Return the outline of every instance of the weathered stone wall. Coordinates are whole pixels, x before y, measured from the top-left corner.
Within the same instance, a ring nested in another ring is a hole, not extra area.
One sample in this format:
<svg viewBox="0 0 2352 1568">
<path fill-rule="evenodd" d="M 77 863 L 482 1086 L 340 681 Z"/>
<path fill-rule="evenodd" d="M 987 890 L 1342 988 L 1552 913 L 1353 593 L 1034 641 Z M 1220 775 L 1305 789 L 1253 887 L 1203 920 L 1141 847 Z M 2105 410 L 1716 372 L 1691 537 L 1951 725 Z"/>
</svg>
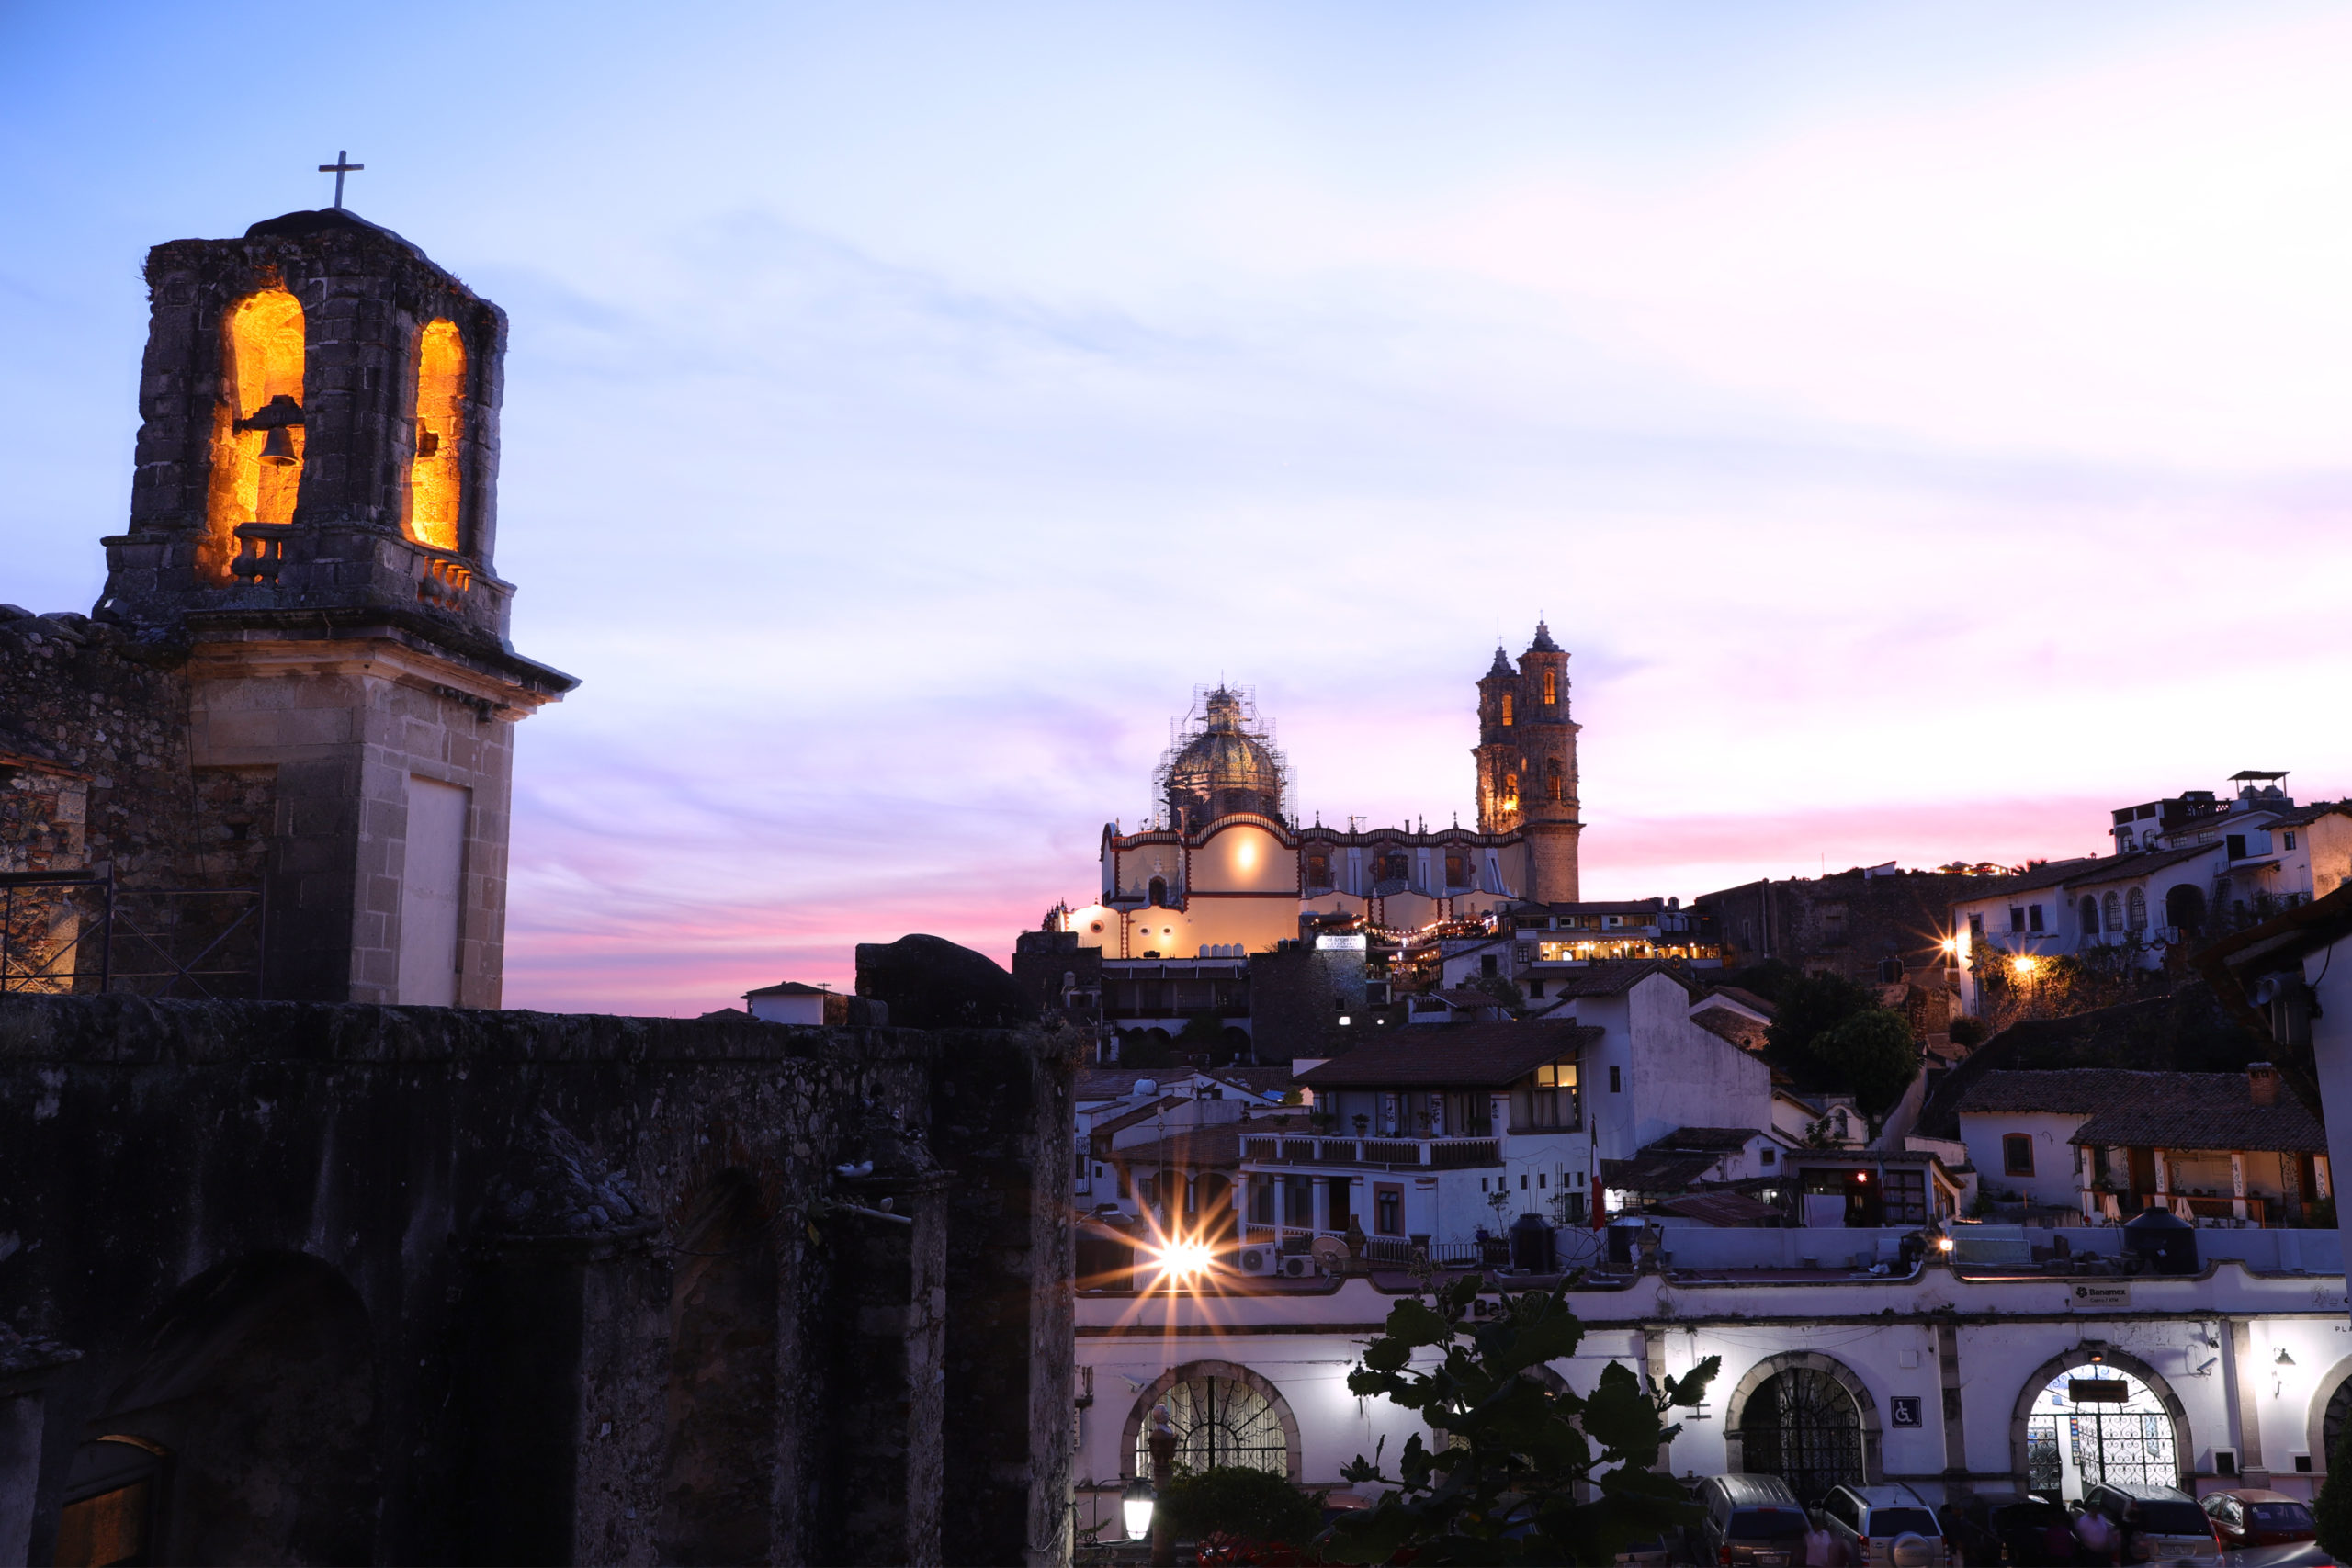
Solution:
<svg viewBox="0 0 2352 1568">
<path fill-rule="evenodd" d="M 797 1030 L 746 1021 L 670 1021 L 287 1003 L 186 1004 L 113 998 L 0 998 L 0 1319 L 83 1353 L 45 1392 L 32 1553 L 47 1562 L 74 1450 L 103 1433 L 130 1433 L 171 1450 L 183 1476 L 156 1556 L 193 1561 L 598 1562 L 1024 1562 L 1065 1556 L 1071 1345 L 1067 1135 L 1072 1041 L 1031 1032 Z"/>
</svg>

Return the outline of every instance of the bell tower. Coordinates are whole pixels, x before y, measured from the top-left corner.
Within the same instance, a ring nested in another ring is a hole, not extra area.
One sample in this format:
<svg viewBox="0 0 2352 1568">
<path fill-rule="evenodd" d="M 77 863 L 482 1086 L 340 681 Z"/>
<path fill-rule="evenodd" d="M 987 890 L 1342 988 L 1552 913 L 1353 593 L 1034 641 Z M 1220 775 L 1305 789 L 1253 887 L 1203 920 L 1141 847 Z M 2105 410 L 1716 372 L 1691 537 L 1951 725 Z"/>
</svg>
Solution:
<svg viewBox="0 0 2352 1568">
<path fill-rule="evenodd" d="M 513 586 L 495 575 L 496 482 L 505 315 L 405 240 L 338 207 L 268 219 L 232 240 L 175 240 L 150 252 L 151 330 L 144 358 L 130 527 L 105 541 L 109 574 L 95 615 L 185 660 L 192 763 L 199 770 L 231 770 L 270 784 L 266 993 L 273 998 L 494 1007 L 500 1005 L 514 724 L 577 682 L 514 651 L 507 638 Z"/>
<path fill-rule="evenodd" d="M 1487 833 L 1519 832 L 1527 847 L 1527 883 L 1521 896 L 1534 902 L 1575 902 L 1579 896 L 1577 841 L 1581 828 L 1578 813 L 1576 738 L 1580 728 L 1570 719 L 1568 654 L 1558 647 L 1542 622 L 1515 669 L 1500 647 L 1487 675 L 1479 681 L 1480 742 L 1477 748 L 1479 829 Z"/>
</svg>

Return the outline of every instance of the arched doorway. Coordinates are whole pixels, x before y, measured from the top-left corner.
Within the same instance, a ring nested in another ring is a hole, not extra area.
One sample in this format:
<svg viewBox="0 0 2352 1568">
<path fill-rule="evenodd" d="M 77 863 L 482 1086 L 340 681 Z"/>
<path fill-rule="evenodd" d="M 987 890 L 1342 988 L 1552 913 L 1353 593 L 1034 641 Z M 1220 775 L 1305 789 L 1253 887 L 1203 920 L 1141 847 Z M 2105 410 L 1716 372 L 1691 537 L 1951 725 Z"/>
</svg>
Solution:
<svg viewBox="0 0 2352 1568">
<path fill-rule="evenodd" d="M 1808 1506 L 1836 1484 L 1883 1481 L 1879 1417 L 1875 1399 L 1859 1376 L 1842 1363 L 1815 1352 L 1788 1352 L 1768 1358 L 1753 1366 L 1732 1391 L 1724 1414 L 1727 1467 L 1733 1472 L 1780 1474 Z"/>
<path fill-rule="evenodd" d="M 1289 1406 L 1274 1385 L 1249 1369 L 1222 1360 L 1191 1362 L 1165 1372 L 1139 1395 L 1126 1420 L 1120 1452 L 1128 1475 L 1150 1473 L 1149 1442 L 1153 1409 L 1165 1404 L 1170 1427 L 1177 1438 L 1176 1462 L 1180 1469 L 1196 1472 L 1215 1466 L 1236 1466 L 1262 1470 L 1295 1482 L 1301 1480 L 1299 1429 Z"/>
<path fill-rule="evenodd" d="M 2086 1487 L 2110 1482 L 2182 1486 L 2183 1457 L 2190 1451 L 2184 1407 L 2166 1383 L 2146 1363 L 2118 1351 L 2086 1348 L 2052 1359 L 2029 1378 L 2020 1393 L 2012 1424 L 2013 1465 L 2031 1491 L 2062 1499 L 2080 1498 Z"/>
<path fill-rule="evenodd" d="M 770 1490 L 774 1478 L 778 1262 L 766 1204 L 751 1173 L 731 1168 L 718 1174 L 690 1208 L 679 1228 L 670 1307 L 670 1370 L 666 1403 L 668 1446 L 663 1545 L 666 1562 L 761 1562 L 770 1549 Z"/>
<path fill-rule="evenodd" d="M 2165 924 L 2187 934 L 2200 931 L 2205 920 L 2206 902 L 2202 890 L 2195 885 L 2184 883 L 2170 888 L 2165 896 Z"/>
<path fill-rule="evenodd" d="M 143 1561 L 201 1563 L 374 1561 L 379 1506 L 372 1332 L 365 1304 L 340 1274 L 320 1259 L 297 1253 L 266 1253 L 214 1268 L 181 1288 L 132 1349 L 99 1415 L 85 1428 L 95 1439 L 74 1458 L 80 1499 L 95 1506 L 74 1527 L 94 1552 L 107 1542 L 143 1540 Z"/>
<path fill-rule="evenodd" d="M 2330 1472 L 2337 1442 L 2348 1425 L 2352 1425 L 2352 1359 L 2340 1363 L 2317 1383 L 2317 1389 L 2329 1391 L 2324 1398 L 2314 1394 L 2308 1425 L 2309 1452 L 2313 1474 L 2324 1475 Z"/>
</svg>

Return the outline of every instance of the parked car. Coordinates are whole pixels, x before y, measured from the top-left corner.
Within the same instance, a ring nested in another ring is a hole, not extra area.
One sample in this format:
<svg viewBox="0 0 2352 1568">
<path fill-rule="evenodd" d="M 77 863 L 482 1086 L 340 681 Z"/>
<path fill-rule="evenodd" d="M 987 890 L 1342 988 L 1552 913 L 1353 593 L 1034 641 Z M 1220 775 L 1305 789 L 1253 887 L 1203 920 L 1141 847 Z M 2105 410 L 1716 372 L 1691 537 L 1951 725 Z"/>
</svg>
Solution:
<svg viewBox="0 0 2352 1568">
<path fill-rule="evenodd" d="M 1957 1550 L 1964 1568 L 1987 1568 L 2005 1563 L 2019 1568 L 2068 1568 L 2075 1557 L 2071 1544 L 2062 1551 L 2053 1550 L 2052 1527 L 2071 1539 L 2072 1514 L 2061 1502 L 2028 1492 L 1987 1490 L 1975 1492 L 1949 1511 L 1950 1517 L 1940 1515 L 1948 1543 Z"/>
<path fill-rule="evenodd" d="M 1661 1535 L 1621 1550 L 1614 1555 L 1614 1562 L 1626 1568 L 1665 1568 L 1672 1562 L 1674 1555 L 1665 1537 Z"/>
<path fill-rule="evenodd" d="M 1782 1477 L 1768 1474 L 1736 1474 L 1703 1478 L 1693 1487 L 1693 1497 L 1702 1509 L 1702 1517 L 1686 1529 L 1686 1541 L 1691 1561 L 1719 1568 L 1786 1568 L 1802 1562 L 1806 1513 Z"/>
<path fill-rule="evenodd" d="M 2127 1562 L 2173 1562 L 2185 1560 L 2218 1563 L 2222 1550 L 2212 1519 L 2188 1495 L 2176 1488 L 2154 1483 L 2102 1483 L 2089 1488 L 2081 1505 L 2085 1510 L 2100 1512 L 2122 1529 L 2123 1553 Z"/>
<path fill-rule="evenodd" d="M 2244 1488 L 2209 1494 L 2200 1500 L 2224 1551 L 2273 1546 L 2316 1540 L 2316 1523 L 2307 1503 L 2267 1489 Z"/>
<path fill-rule="evenodd" d="M 1945 1562 L 1946 1546 L 1935 1513 L 1919 1494 L 1902 1483 L 1870 1485 L 1842 1485 L 1830 1489 L 1820 1509 L 1826 1527 L 1843 1549 L 1846 1561 L 1857 1568 L 1928 1568 Z"/>
</svg>

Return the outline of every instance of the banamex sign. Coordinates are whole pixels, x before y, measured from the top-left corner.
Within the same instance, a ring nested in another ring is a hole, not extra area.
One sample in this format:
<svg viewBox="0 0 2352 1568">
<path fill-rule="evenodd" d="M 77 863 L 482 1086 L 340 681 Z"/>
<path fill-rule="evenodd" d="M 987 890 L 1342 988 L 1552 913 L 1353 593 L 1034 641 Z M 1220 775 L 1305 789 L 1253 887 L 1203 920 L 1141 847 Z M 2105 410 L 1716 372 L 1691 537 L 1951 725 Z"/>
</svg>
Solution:
<svg viewBox="0 0 2352 1568">
<path fill-rule="evenodd" d="M 2077 1310 L 2099 1310 L 2128 1309 L 2131 1303 L 2131 1286 L 2125 1282 L 2077 1282 L 2071 1287 L 2071 1305 Z"/>
</svg>

